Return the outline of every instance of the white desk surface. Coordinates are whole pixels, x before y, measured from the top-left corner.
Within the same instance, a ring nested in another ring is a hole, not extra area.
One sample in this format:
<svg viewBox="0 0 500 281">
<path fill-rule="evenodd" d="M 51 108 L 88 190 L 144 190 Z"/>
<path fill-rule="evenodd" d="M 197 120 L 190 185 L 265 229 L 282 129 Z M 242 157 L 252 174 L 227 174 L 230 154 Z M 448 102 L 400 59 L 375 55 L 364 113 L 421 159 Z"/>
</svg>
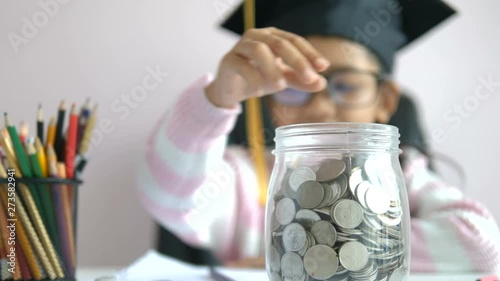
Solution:
<svg viewBox="0 0 500 281">
<path fill-rule="evenodd" d="M 484 275 L 476 274 L 470 274 L 458 275 L 454 274 L 450 275 L 444 275 L 412 274 L 409 279 L 409 281 L 474 281 L 480 277 L 484 277 Z M 82 267 L 77 270 L 77 281 L 94 281 L 95 278 L 99 277 L 108 276 L 112 275 L 119 270 L 119 268 L 103 267 Z M 260 280 L 267 281 L 267 276 L 265 271 L 255 270 L 230 270 L 233 272 L 232 277 L 245 276 L 246 281 L 250 275 L 253 277 L 252 280 Z M 207 276 L 206 280 L 211 281 L 211 279 Z M 181 281 L 188 281 L 186 278 Z M 152 280 L 143 280 L 146 281 L 154 281 Z M 173 281 L 178 281 L 176 280 L 170 280 Z"/>
</svg>

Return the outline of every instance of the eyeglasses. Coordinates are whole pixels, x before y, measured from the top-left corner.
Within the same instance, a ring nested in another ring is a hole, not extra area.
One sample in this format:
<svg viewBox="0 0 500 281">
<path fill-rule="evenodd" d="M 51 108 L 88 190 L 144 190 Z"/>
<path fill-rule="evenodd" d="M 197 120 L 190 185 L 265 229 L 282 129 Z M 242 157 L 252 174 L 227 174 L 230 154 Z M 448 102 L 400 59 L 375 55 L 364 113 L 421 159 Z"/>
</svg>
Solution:
<svg viewBox="0 0 500 281">
<path fill-rule="evenodd" d="M 360 70 L 352 68 L 341 68 L 327 74 L 323 74 L 327 81 L 327 90 L 329 95 L 336 104 L 343 107 L 354 108 L 366 107 L 372 104 L 378 99 L 379 93 L 379 87 L 383 81 L 387 80 L 387 76 L 380 73 Z M 313 95 L 321 93 L 312 93 L 290 88 L 288 88 L 272 95 L 273 100 L 281 104 L 296 107 L 306 105 L 312 99 Z"/>
</svg>

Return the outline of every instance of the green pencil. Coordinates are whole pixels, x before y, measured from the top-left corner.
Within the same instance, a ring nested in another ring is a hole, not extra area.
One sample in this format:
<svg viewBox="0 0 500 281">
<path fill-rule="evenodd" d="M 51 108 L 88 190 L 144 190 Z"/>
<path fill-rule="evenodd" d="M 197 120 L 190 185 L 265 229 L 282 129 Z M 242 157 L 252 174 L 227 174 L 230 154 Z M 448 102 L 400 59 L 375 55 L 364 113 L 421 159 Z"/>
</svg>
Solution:
<svg viewBox="0 0 500 281">
<path fill-rule="evenodd" d="M 5 119 L 5 125 L 7 129 L 11 139 L 15 153 L 16 153 L 20 168 L 23 175 L 28 178 L 32 178 L 32 172 L 30 166 L 29 160 L 26 154 L 16 129 L 15 126 L 13 126 L 7 113 L 4 113 Z"/>
</svg>

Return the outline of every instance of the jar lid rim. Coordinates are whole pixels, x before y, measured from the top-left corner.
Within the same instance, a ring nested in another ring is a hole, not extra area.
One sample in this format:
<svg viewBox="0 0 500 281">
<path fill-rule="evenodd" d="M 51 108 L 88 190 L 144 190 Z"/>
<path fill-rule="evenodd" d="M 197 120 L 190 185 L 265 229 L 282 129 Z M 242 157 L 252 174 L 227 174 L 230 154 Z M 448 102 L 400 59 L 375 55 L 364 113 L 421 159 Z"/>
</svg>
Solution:
<svg viewBox="0 0 500 281">
<path fill-rule="evenodd" d="M 278 127 L 276 130 L 277 135 L 287 134 L 292 134 L 302 132 L 305 130 L 313 130 L 317 133 L 322 132 L 333 132 L 346 133 L 353 132 L 351 133 L 364 132 L 374 132 L 394 134 L 398 134 L 399 132 L 398 128 L 392 125 L 383 124 L 375 123 L 366 123 L 344 122 L 331 122 L 327 123 L 309 123 L 295 124 Z"/>
</svg>

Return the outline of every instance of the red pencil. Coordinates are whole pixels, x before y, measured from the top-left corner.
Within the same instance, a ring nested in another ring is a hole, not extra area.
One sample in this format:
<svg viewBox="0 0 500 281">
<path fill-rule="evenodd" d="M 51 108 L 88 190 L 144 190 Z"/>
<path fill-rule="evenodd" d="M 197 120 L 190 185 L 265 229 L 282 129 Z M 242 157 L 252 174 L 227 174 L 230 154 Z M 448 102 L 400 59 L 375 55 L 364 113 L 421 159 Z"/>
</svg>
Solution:
<svg viewBox="0 0 500 281">
<path fill-rule="evenodd" d="M 66 146 L 65 157 L 65 164 L 66 168 L 67 178 L 72 179 L 74 176 L 74 171 L 76 151 L 77 137 L 78 119 L 78 115 L 75 104 L 73 102 L 71 109 L 69 120 L 69 124 L 67 134 Z"/>
</svg>

